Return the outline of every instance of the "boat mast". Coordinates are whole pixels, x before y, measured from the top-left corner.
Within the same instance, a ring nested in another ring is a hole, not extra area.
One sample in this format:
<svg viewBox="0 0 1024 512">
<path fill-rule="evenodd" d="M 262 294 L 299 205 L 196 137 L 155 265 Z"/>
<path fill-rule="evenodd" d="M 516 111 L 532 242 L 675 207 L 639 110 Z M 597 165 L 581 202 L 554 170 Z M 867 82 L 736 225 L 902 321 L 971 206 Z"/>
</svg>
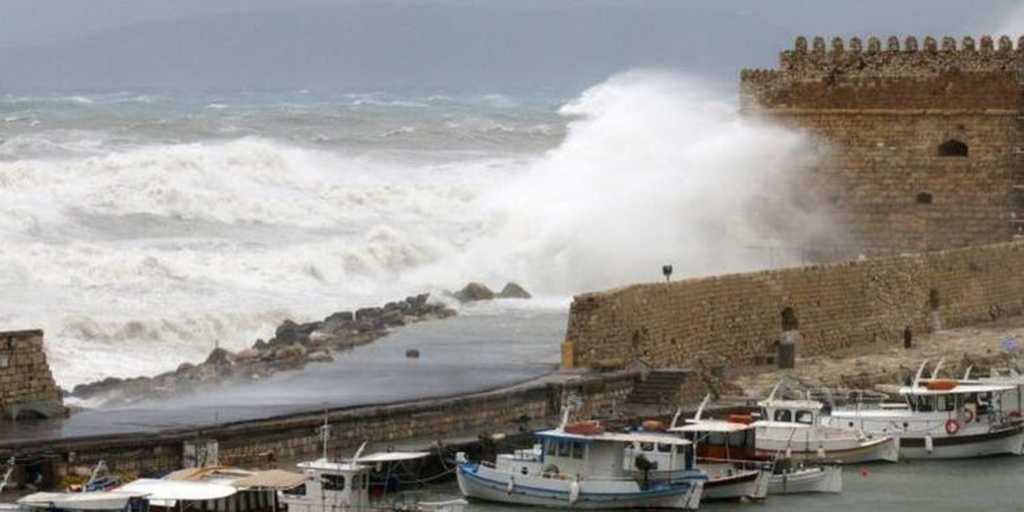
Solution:
<svg viewBox="0 0 1024 512">
<path fill-rule="evenodd" d="M 2 493 L 4 489 L 7 485 L 15 467 L 15 456 L 13 455 L 7 460 L 7 469 L 2 480 L 0 480 L 0 493 Z"/>
<path fill-rule="evenodd" d="M 328 461 L 328 446 L 330 431 L 330 426 L 328 422 L 328 417 L 327 412 L 325 409 L 324 418 L 324 422 L 323 426 L 319 428 L 322 445 L 322 456 L 324 461 Z"/>
</svg>

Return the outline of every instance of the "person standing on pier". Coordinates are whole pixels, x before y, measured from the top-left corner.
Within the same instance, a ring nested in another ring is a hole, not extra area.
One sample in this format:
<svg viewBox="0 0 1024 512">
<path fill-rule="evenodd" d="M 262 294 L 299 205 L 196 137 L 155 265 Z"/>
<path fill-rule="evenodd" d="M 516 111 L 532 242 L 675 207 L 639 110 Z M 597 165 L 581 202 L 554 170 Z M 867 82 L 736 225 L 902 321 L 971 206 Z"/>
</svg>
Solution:
<svg viewBox="0 0 1024 512">
<path fill-rule="evenodd" d="M 904 349 L 912 349 L 912 340 L 913 334 L 910 325 L 906 325 L 906 326 L 903 332 L 904 338 Z"/>
</svg>

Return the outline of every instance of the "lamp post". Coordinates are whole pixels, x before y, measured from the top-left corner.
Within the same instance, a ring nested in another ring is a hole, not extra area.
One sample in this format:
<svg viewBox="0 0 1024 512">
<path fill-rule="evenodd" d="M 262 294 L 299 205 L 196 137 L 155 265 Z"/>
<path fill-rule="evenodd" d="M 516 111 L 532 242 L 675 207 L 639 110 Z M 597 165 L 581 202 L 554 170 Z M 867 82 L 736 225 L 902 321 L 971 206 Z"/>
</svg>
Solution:
<svg viewBox="0 0 1024 512">
<path fill-rule="evenodd" d="M 670 282 L 670 277 L 673 271 L 673 269 L 672 265 L 663 265 L 662 268 L 662 272 L 666 280 L 666 282 Z"/>
</svg>

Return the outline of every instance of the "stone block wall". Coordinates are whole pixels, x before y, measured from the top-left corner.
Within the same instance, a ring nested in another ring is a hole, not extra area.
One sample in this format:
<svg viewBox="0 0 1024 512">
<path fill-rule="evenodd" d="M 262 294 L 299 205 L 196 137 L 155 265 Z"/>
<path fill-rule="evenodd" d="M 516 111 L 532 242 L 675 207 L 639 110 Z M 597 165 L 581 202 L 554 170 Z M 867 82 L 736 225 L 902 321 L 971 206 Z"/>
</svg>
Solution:
<svg viewBox="0 0 1024 512">
<path fill-rule="evenodd" d="M 9 418 L 39 416 L 49 417 L 62 411 L 62 399 L 48 366 L 43 344 L 43 330 L 24 330 L 22 331 L 0 331 L 0 417 Z"/>
<path fill-rule="evenodd" d="M 622 367 L 639 358 L 657 367 L 715 365 L 723 362 L 734 366 L 753 364 L 759 355 L 772 352 L 783 331 L 783 316 L 788 308 L 802 337 L 798 352 L 803 355 L 820 354 L 847 347 L 872 343 L 900 344 L 903 327 L 910 324 L 915 331 L 926 332 L 936 319 L 945 327 L 965 326 L 1021 313 L 1024 300 L 1024 242 L 1003 243 L 902 256 L 758 272 L 689 279 L 668 283 L 639 284 L 603 292 L 576 295 L 570 309 L 566 341 L 572 345 L 573 367 Z"/>
<path fill-rule="evenodd" d="M 1024 83 L 1018 70 L 1024 66 L 1024 38 L 1015 49 L 1009 37 L 962 40 L 925 38 L 920 46 L 916 38 L 882 40 L 834 39 L 827 47 L 824 38 L 816 38 L 810 48 L 801 36 L 792 50 L 781 52 L 778 70 L 744 70 L 741 74 L 741 106 L 746 115 L 764 117 L 812 135 L 824 157 L 812 172 L 807 173 L 800 189 L 832 212 L 837 240 L 850 248 L 846 256 L 895 254 L 1007 241 L 1024 226 L 1024 159 L 1021 155 L 1024 150 Z M 966 145 L 966 155 L 951 154 L 940 147 L 952 141 Z"/>
<path fill-rule="evenodd" d="M 390 405 L 359 407 L 330 413 L 331 436 L 329 446 L 333 457 L 350 456 L 364 440 L 378 445 L 417 439 L 423 442 L 514 428 L 525 416 L 534 424 L 556 422 L 561 402 L 570 395 L 580 401 L 581 416 L 605 414 L 621 405 L 632 390 L 637 372 L 616 372 L 609 374 L 584 376 L 559 383 L 538 382 L 501 390 L 456 397 L 417 401 Z M 217 440 L 220 464 L 254 468 L 279 467 L 292 470 L 294 462 L 321 457 L 322 446 L 318 431 L 324 420 L 322 415 L 312 414 L 204 428 L 200 431 L 179 431 L 161 434 L 114 435 L 99 439 L 77 439 L 34 442 L 30 445 L 0 441 L 0 459 L 16 453 L 22 456 L 44 455 L 54 461 L 54 473 L 59 477 L 71 471 L 85 471 L 103 459 L 113 471 L 139 476 L 158 476 L 182 467 L 184 442 L 200 438 Z"/>
</svg>

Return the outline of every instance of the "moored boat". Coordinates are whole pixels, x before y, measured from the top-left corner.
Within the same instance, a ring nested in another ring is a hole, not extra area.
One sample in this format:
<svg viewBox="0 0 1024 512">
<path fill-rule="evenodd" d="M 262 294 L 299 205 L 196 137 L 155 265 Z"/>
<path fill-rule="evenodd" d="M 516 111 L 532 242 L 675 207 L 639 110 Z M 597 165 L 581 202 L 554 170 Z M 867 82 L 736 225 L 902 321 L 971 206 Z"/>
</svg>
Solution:
<svg viewBox="0 0 1024 512">
<path fill-rule="evenodd" d="M 781 453 L 791 460 L 808 462 L 823 461 L 850 464 L 878 461 L 897 462 L 900 455 L 900 438 L 890 432 L 865 430 L 858 427 L 827 421 L 831 413 L 824 403 L 813 400 L 786 400 L 774 398 L 779 387 L 777 384 L 767 399 L 758 403 L 761 410 L 761 418 L 751 424 L 756 428 L 757 454 L 763 457 L 774 457 Z"/>
<path fill-rule="evenodd" d="M 707 476 L 693 466 L 692 442 L 674 436 L 604 432 L 598 424 L 569 424 L 565 420 L 559 428 L 534 434 L 540 442 L 534 449 L 499 455 L 495 463 L 467 461 L 461 453 L 457 473 L 460 489 L 466 497 L 503 503 L 561 508 L 594 509 L 664 508 L 693 510 L 698 508 Z M 670 460 L 676 461 L 676 468 L 656 468 L 642 463 L 631 469 L 625 467 L 625 448 L 636 443 L 651 443 L 663 445 Z"/>
<path fill-rule="evenodd" d="M 826 420 L 827 424 L 844 428 L 854 428 L 881 435 L 898 435 L 900 439 L 901 457 L 909 459 L 925 459 L 966 458 L 1000 454 L 1021 454 L 1024 449 L 1024 424 L 1021 420 L 1018 409 L 1005 410 L 1002 403 L 1004 394 L 1017 391 L 1017 386 L 1009 384 L 975 383 L 965 384 L 956 380 L 938 379 L 921 379 L 922 366 L 911 385 L 899 388 L 899 394 L 905 399 L 903 404 L 887 404 L 871 408 L 859 406 L 835 409 Z"/>
</svg>

